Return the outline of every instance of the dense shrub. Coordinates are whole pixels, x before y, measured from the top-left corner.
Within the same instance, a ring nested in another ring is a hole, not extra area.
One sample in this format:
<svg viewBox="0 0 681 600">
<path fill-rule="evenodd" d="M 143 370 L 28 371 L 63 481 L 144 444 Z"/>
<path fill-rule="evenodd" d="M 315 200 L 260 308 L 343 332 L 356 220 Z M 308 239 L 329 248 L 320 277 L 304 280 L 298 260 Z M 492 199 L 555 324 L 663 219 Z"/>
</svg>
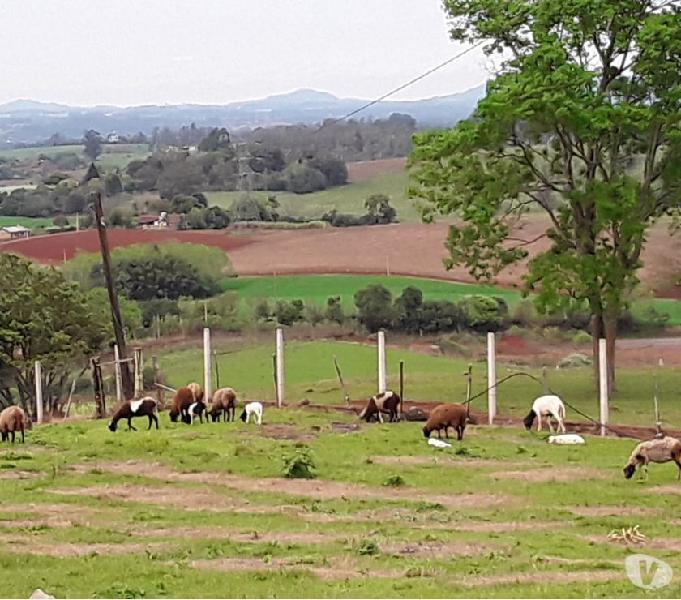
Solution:
<svg viewBox="0 0 681 600">
<path fill-rule="evenodd" d="M 329 321 L 334 322 L 340 325 L 345 321 L 345 317 L 341 303 L 341 299 L 338 295 L 337 297 L 329 297 L 327 300 L 327 304 L 325 314 L 325 318 Z"/>
<path fill-rule="evenodd" d="M 368 286 L 368 287 L 355 293 L 354 298 L 356 306 L 358 310 L 358 320 L 371 332 L 375 332 L 383 328 L 389 328 L 394 320 L 394 311 L 392 303 L 392 295 L 390 291 L 381 284 Z"/>
<path fill-rule="evenodd" d="M 503 304 L 497 299 L 492 297 L 481 295 L 471 295 L 463 298 L 458 304 L 462 314 L 463 321 L 466 327 L 475 331 L 483 332 L 488 331 L 497 331 L 501 329 L 504 323 L 508 308 L 505 302 Z"/>
<path fill-rule="evenodd" d="M 297 299 L 290 301 L 278 300 L 275 304 L 273 315 L 279 324 L 290 326 L 296 322 L 302 320 L 303 316 L 304 304 L 302 300 Z"/>
<path fill-rule="evenodd" d="M 284 173 L 286 180 L 286 187 L 288 191 L 298 194 L 305 194 L 325 189 L 328 184 L 325 175 L 320 171 L 307 164 L 293 164 L 286 169 Z"/>
</svg>

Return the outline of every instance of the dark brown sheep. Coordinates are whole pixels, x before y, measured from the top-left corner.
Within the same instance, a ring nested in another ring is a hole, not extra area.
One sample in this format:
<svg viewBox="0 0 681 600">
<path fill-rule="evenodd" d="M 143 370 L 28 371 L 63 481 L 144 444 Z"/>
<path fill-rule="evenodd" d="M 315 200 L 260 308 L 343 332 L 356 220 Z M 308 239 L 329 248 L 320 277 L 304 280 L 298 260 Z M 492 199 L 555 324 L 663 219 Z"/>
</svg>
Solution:
<svg viewBox="0 0 681 600">
<path fill-rule="evenodd" d="M 139 400 L 129 400 L 122 403 L 113 414 L 112 419 L 108 426 L 109 430 L 113 432 L 117 431 L 117 424 L 119 420 L 126 419 L 128 424 L 128 430 L 136 430 L 131 421 L 135 417 L 148 416 L 148 430 L 150 430 L 154 422 L 157 430 L 159 427 L 158 419 L 156 415 L 157 409 L 157 401 L 150 397 L 145 397 Z"/>
<path fill-rule="evenodd" d="M 444 428 L 446 438 L 448 436 L 448 430 L 451 426 L 456 432 L 458 441 L 462 440 L 466 426 L 468 422 L 476 424 L 477 420 L 471 415 L 469 415 L 467 407 L 461 404 L 442 404 L 437 406 L 432 410 L 428 419 L 423 429 L 423 433 L 426 438 L 430 438 L 430 434 L 434 431 L 438 431 L 438 437 L 441 437 L 441 432 Z"/>
<path fill-rule="evenodd" d="M 0 433 L 2 442 L 9 441 L 11 437 L 11 442 L 15 444 L 15 432 L 21 431 L 21 442 L 25 443 L 25 429 L 30 429 L 30 422 L 23 409 L 18 406 L 14 405 L 6 408 L 0 413 Z"/>
<path fill-rule="evenodd" d="M 360 412 L 359 419 L 365 419 L 368 423 L 372 417 L 376 417 L 378 421 L 383 422 L 382 414 L 389 414 L 389 422 L 400 421 L 400 404 L 401 400 L 399 395 L 391 391 L 386 391 L 371 397 L 368 402 L 366 407 Z"/>
<path fill-rule="evenodd" d="M 231 388 L 220 388 L 213 394 L 211 407 L 209 413 L 212 417 L 212 421 L 216 422 L 220 420 L 221 415 L 225 421 L 235 421 L 236 402 L 237 400 L 235 391 Z"/>
<path fill-rule="evenodd" d="M 188 413 L 190 407 L 195 401 L 193 393 L 189 387 L 182 387 L 177 390 L 173 399 L 169 414 L 170 418 L 172 422 L 177 422 L 179 417 L 184 423 L 192 423 Z"/>
</svg>

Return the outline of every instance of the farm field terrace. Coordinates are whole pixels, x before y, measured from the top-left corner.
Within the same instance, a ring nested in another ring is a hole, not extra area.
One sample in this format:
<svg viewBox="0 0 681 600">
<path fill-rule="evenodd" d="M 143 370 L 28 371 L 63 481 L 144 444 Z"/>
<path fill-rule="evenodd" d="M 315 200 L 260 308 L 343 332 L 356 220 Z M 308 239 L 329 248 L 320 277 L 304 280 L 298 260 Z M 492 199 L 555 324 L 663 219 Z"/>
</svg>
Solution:
<svg viewBox="0 0 681 600">
<path fill-rule="evenodd" d="M 349 342 L 318 341 L 314 342 L 287 342 L 285 353 L 286 401 L 293 406 L 306 399 L 313 403 L 342 405 L 344 395 L 335 373 L 334 356 L 339 363 L 347 390 L 352 400 L 367 398 L 376 392 L 376 346 Z M 654 426 L 653 394 L 656 377 L 664 425 L 669 428 L 681 428 L 681 408 L 677 401 L 677 391 L 681 386 L 681 370 L 665 366 L 661 369 L 646 368 L 618 369 L 618 392 L 610 401 L 611 420 L 613 424 L 644 426 Z M 465 400 L 467 360 L 427 354 L 389 346 L 387 350 L 388 387 L 398 391 L 398 362 L 405 361 L 405 396 L 408 401 L 435 402 L 460 402 Z M 242 399 L 274 401 L 272 366 L 273 343 L 243 346 L 235 341 L 231 344 L 215 345 L 220 385 L 234 387 Z M 588 415 L 598 417 L 598 398 L 594 388 L 592 367 L 548 370 L 548 385 L 566 401 Z M 171 386 L 178 387 L 203 378 L 202 351 L 198 340 L 196 346 L 159 353 L 160 368 Z M 497 396 L 498 416 L 520 418 L 526 416 L 532 401 L 543 392 L 542 385 L 528 377 L 516 376 L 499 386 Z M 541 369 L 498 362 L 497 379 L 522 371 L 541 379 Z M 473 395 L 486 390 L 486 363 L 473 362 Z M 482 395 L 471 404 L 473 412 L 486 410 L 486 396 Z M 585 421 L 571 409 L 567 407 L 567 420 Z"/>
<path fill-rule="evenodd" d="M 26 598 L 37 586 L 58 597 L 639 597 L 643 593 L 626 578 L 622 562 L 629 553 L 643 551 L 667 561 L 677 573 L 681 567 L 681 526 L 676 518 L 679 485 L 673 465 L 654 465 L 646 484 L 624 479 L 621 469 L 634 444 L 633 440 L 588 438 L 585 447 L 549 447 L 542 435 L 509 428 L 468 427 L 464 441 L 443 452 L 428 447 L 416 423 L 358 425 L 356 419 L 341 414 L 266 408 L 262 427 L 240 423 L 170 424 L 166 413 L 161 413 L 161 430 L 126 432 L 109 433 L 104 421 L 43 425 L 29 432 L 27 444 L 0 450 L 0 566 L 3 576 L 3 596 Z M 304 449 L 312 453 L 316 480 L 283 479 L 281 459 Z M 636 525 L 648 536 L 647 544 L 630 549 L 607 540 L 610 530 Z M 678 598 L 681 587 L 675 578 L 670 585 L 649 595 Z"/>
</svg>

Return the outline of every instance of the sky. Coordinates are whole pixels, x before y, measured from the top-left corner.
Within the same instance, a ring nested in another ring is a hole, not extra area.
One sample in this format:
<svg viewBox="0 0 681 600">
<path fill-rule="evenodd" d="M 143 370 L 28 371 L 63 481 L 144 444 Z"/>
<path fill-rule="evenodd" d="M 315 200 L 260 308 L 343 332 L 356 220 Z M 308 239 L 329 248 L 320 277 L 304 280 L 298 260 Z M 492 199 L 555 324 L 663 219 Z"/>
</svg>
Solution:
<svg viewBox="0 0 681 600">
<path fill-rule="evenodd" d="M 438 0 L 1 0 L 0 104 L 20 98 L 85 106 L 100 104 L 121 105 L 198 103 L 221 104 L 307 88 L 327 91 L 341 97 L 374 98 L 420 74 L 466 48 L 449 40 L 446 17 Z M 393 98 L 414 99 L 460 92 L 483 83 L 489 77 L 490 65 L 479 48 Z"/>
</svg>

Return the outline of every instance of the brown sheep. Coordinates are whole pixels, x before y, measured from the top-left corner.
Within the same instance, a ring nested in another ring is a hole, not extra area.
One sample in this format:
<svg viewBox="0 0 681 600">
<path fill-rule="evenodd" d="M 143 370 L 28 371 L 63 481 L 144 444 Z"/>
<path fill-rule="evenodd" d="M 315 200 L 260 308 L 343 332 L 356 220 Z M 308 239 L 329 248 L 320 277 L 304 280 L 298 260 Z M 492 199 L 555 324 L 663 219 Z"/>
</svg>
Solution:
<svg viewBox="0 0 681 600">
<path fill-rule="evenodd" d="M 194 395 L 189 387 L 182 387 L 177 390 L 173 399 L 169 414 L 170 418 L 172 422 L 178 422 L 178 416 L 182 422 L 189 423 L 191 422 L 188 412 L 191 405 L 195 402 Z"/>
<path fill-rule="evenodd" d="M 112 415 L 112 419 L 108 426 L 109 430 L 113 432 L 117 431 L 117 424 L 119 420 L 126 419 L 128 424 L 128 430 L 136 430 L 131 421 L 133 417 L 148 416 L 148 430 L 150 430 L 153 422 L 155 423 L 157 431 L 159 427 L 158 419 L 156 415 L 157 409 L 157 401 L 150 397 L 145 397 L 141 399 L 133 401 L 129 400 L 122 403 Z"/>
<path fill-rule="evenodd" d="M 23 409 L 18 406 L 14 405 L 6 408 L 0 413 L 0 433 L 2 442 L 7 441 L 11 438 L 11 442 L 15 444 L 15 431 L 21 431 L 21 442 L 25 444 L 25 429 L 30 429 L 30 423 Z"/>
<path fill-rule="evenodd" d="M 391 391 L 386 391 L 371 397 L 368 402 L 366 407 L 360 412 L 359 419 L 365 419 L 368 423 L 374 415 L 378 421 L 383 422 L 382 414 L 385 413 L 389 415 L 389 422 L 400 421 L 400 404 L 401 400 L 399 395 Z"/>
<path fill-rule="evenodd" d="M 231 388 L 219 388 L 213 395 L 211 408 L 209 412 L 213 422 L 219 421 L 222 414 L 224 421 L 234 421 L 235 419 L 236 404 L 237 400 L 235 391 Z"/>
<path fill-rule="evenodd" d="M 204 400 L 204 392 L 200 384 L 194 382 L 187 385 L 186 387 L 191 390 L 195 402 L 199 402 Z"/>
<path fill-rule="evenodd" d="M 623 470 L 626 478 L 630 479 L 638 467 L 641 467 L 641 472 L 646 479 L 648 475 L 648 465 L 650 462 L 659 463 L 674 461 L 679 469 L 678 478 L 681 479 L 681 441 L 673 437 L 665 436 L 667 437 L 645 441 L 638 444 L 632 452 L 627 464 Z"/>
<path fill-rule="evenodd" d="M 462 441 L 466 426 L 468 422 L 475 424 L 478 421 L 471 415 L 469 415 L 467 407 L 461 404 L 442 404 L 437 406 L 432 410 L 428 419 L 423 429 L 423 433 L 426 438 L 430 438 L 430 434 L 434 431 L 438 431 L 438 437 L 441 437 L 441 430 L 444 429 L 446 438 L 448 436 L 448 427 L 454 428 L 457 434 L 457 440 Z"/>
</svg>

